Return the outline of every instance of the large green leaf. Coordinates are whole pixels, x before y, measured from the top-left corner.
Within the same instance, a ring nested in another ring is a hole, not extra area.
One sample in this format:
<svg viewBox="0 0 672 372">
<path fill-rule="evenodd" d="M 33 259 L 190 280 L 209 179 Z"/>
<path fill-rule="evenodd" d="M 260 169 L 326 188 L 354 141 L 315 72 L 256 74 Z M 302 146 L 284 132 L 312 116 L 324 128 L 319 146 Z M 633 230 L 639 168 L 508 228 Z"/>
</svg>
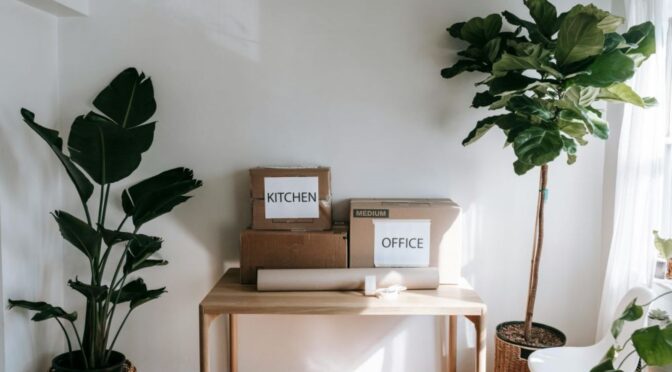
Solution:
<svg viewBox="0 0 672 372">
<path fill-rule="evenodd" d="M 521 114 L 528 116 L 536 117 L 542 120 L 549 120 L 554 117 L 554 113 L 548 109 L 545 105 L 543 105 L 541 100 L 522 95 L 518 95 L 510 98 L 506 106 L 508 110 L 514 113 Z"/>
<path fill-rule="evenodd" d="M 614 50 L 608 53 L 599 55 L 587 68 L 587 74 L 581 74 L 570 80 L 572 83 L 585 86 L 604 87 L 608 87 L 613 84 L 623 82 L 631 78 L 634 74 L 635 66 L 634 61 L 619 50 Z"/>
<path fill-rule="evenodd" d="M 617 33 L 613 32 L 605 34 L 605 41 L 603 51 L 603 53 L 607 53 L 613 51 L 611 50 L 626 48 L 628 45 L 624 37 Z"/>
<path fill-rule="evenodd" d="M 503 76 L 509 71 L 520 71 L 532 69 L 544 73 L 548 73 L 557 78 L 561 78 L 562 74 L 553 68 L 550 61 L 551 53 L 549 50 L 543 49 L 540 45 L 530 44 L 521 50 L 520 55 L 516 55 L 505 52 L 498 61 L 493 64 L 492 71 L 493 75 L 498 76 Z"/>
<path fill-rule="evenodd" d="M 624 51 L 635 60 L 637 66 L 640 66 L 643 61 L 649 58 L 652 54 L 656 52 L 655 33 L 655 26 L 650 22 L 647 22 L 631 27 L 623 36 L 627 43 L 634 45 Z"/>
<path fill-rule="evenodd" d="M 472 101 L 472 107 L 476 107 L 475 108 L 488 106 L 496 102 L 500 99 L 500 97 L 492 95 L 487 91 L 483 92 L 477 92 Z"/>
<path fill-rule="evenodd" d="M 168 262 L 164 260 L 151 260 L 150 257 L 160 250 L 162 245 L 162 240 L 157 237 L 152 237 L 144 235 L 138 235 L 131 239 L 130 241 L 123 270 L 125 275 L 146 267 L 166 265 Z"/>
<path fill-rule="evenodd" d="M 68 313 L 60 307 L 56 307 L 45 302 L 34 302 L 22 300 L 16 300 L 8 299 L 9 309 L 16 307 L 38 312 L 31 319 L 35 321 L 41 321 L 53 318 L 61 318 L 73 322 L 77 319 L 77 312 Z"/>
<path fill-rule="evenodd" d="M 561 110 L 558 116 L 558 122 L 557 122 L 559 130 L 563 133 L 574 139 L 575 141 L 581 145 L 586 145 L 587 141 L 583 137 L 589 133 L 581 117 L 572 111 L 568 110 Z"/>
<path fill-rule="evenodd" d="M 462 145 L 465 146 L 473 143 L 480 138 L 490 130 L 495 125 L 497 120 L 504 115 L 498 115 L 496 116 L 491 116 L 481 120 L 477 122 L 476 126 L 468 135 L 462 142 Z"/>
<path fill-rule="evenodd" d="M 598 98 L 604 100 L 616 102 L 623 102 L 632 104 L 644 108 L 649 107 L 656 102 L 654 98 L 645 99 L 639 96 L 631 87 L 624 83 L 618 83 L 601 89 Z"/>
<path fill-rule="evenodd" d="M 122 196 L 122 205 L 125 213 L 133 217 L 133 221 L 136 227 L 141 225 L 161 215 L 170 211 L 177 205 L 189 199 L 185 194 L 201 186 L 203 182 L 193 178 L 193 173 L 190 169 L 184 168 L 175 168 L 156 175 L 138 183 L 123 191 Z"/>
<path fill-rule="evenodd" d="M 474 71 L 487 72 L 488 68 L 481 62 L 473 60 L 468 60 L 458 60 L 453 66 L 445 68 L 441 70 L 441 76 L 444 78 L 449 79 L 465 71 L 472 72 Z"/>
<path fill-rule="evenodd" d="M 100 286 L 87 284 L 80 281 L 76 278 L 75 280 L 69 280 L 68 284 L 71 288 L 85 296 L 88 299 L 92 301 L 98 301 L 106 297 L 108 292 L 108 286 Z"/>
<path fill-rule="evenodd" d="M 561 136 L 563 143 L 563 149 L 567 154 L 567 164 L 574 164 L 576 160 L 577 146 L 577 144 L 574 139 L 568 137 L 562 136 Z"/>
<path fill-rule="evenodd" d="M 527 163 L 524 162 L 520 160 L 516 160 L 513 164 L 514 168 L 514 172 L 518 175 L 522 175 L 526 173 L 535 167 L 535 165 Z"/>
<path fill-rule="evenodd" d="M 672 364 L 672 325 L 668 325 L 667 327 L 663 328 L 656 326 L 640 329 L 634 332 L 632 336 L 632 341 L 638 355 L 645 361 L 648 366 L 663 366 Z"/>
<path fill-rule="evenodd" d="M 144 74 L 139 72 L 134 68 L 128 68 L 120 73 L 104 90 L 100 92 L 93 102 L 94 106 L 123 128 L 132 128 L 145 122 L 156 112 L 156 105 L 152 82 L 150 78 L 145 78 Z"/>
<path fill-rule="evenodd" d="M 102 185 L 116 182 L 130 175 L 140 164 L 142 152 L 146 150 L 153 137 L 154 123 L 130 130 L 125 129 L 97 114 L 92 112 L 84 116 L 77 117 L 71 128 L 68 144 L 72 159 L 84 169 L 94 181 Z"/>
<path fill-rule="evenodd" d="M 550 39 L 543 34 L 540 29 L 538 25 L 532 22 L 524 20 L 520 18 L 509 11 L 505 11 L 501 13 L 509 23 L 516 26 L 522 27 L 527 30 L 528 34 L 533 42 L 540 43 L 546 45 L 551 43 Z"/>
<path fill-rule="evenodd" d="M 124 285 L 121 290 L 115 291 L 112 293 L 111 298 L 113 302 L 118 303 L 130 302 L 130 306 L 131 310 L 149 301 L 157 298 L 162 294 L 166 292 L 165 287 L 152 290 L 148 290 L 146 285 L 142 279 L 139 278 Z"/>
<path fill-rule="evenodd" d="M 533 18 L 539 29 L 545 36 L 549 38 L 558 31 L 558 22 L 557 11 L 554 5 L 546 0 L 525 0 L 524 2 L 530 12 L 531 17 Z"/>
<path fill-rule="evenodd" d="M 568 65 L 588 58 L 600 54 L 603 48 L 605 39 L 604 32 L 598 26 L 599 20 L 591 14 L 573 10 L 564 18 L 560 26 L 558 37 L 556 52 L 556 58 L 559 65 Z"/>
<path fill-rule="evenodd" d="M 658 231 L 653 231 L 655 239 L 654 243 L 657 250 L 658 250 L 662 257 L 668 259 L 672 258 L 672 239 L 664 239 L 660 237 Z"/>
<path fill-rule="evenodd" d="M 62 147 L 63 141 L 60 137 L 58 131 L 46 128 L 36 123 L 34 113 L 22 107 L 21 112 L 24 122 L 40 136 L 50 147 L 57 156 L 64 167 L 68 175 L 72 181 L 82 201 L 86 203 L 92 194 L 93 190 L 93 186 L 84 174 L 71 160 L 71 159 L 62 152 Z"/>
<path fill-rule="evenodd" d="M 97 231 L 81 220 L 66 212 L 62 211 L 55 211 L 53 214 L 59 226 L 62 237 L 73 245 L 83 253 L 91 260 L 98 256 L 100 251 L 100 244 L 101 240 Z"/>
<path fill-rule="evenodd" d="M 563 148 L 563 142 L 559 131 L 535 126 L 523 130 L 518 134 L 514 141 L 513 146 L 515 154 L 521 162 L 538 166 L 543 165 L 552 161 L 559 155 Z"/>
<path fill-rule="evenodd" d="M 538 80 L 514 72 L 510 72 L 505 75 L 500 77 L 496 77 L 488 81 L 489 91 L 492 95 L 496 95 L 518 91 L 525 89 Z"/>
<path fill-rule="evenodd" d="M 461 38 L 477 46 L 483 46 L 490 40 L 496 37 L 500 32 L 502 25 L 502 20 L 500 15 L 496 14 L 492 14 L 484 18 L 476 17 L 471 19 L 461 26 L 460 31 Z"/>
</svg>

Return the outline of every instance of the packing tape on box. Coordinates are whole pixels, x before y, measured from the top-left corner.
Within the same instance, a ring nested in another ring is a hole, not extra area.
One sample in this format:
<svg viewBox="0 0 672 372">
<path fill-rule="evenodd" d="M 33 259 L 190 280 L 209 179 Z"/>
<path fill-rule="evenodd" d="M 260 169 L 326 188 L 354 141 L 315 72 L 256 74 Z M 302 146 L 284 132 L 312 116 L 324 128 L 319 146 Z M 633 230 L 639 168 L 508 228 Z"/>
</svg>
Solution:
<svg viewBox="0 0 672 372">
<path fill-rule="evenodd" d="M 439 284 L 439 272 L 437 268 L 350 268 L 348 269 L 260 269 L 257 273 L 257 290 L 262 291 L 317 291 L 364 290 L 365 276 L 375 275 L 377 288 L 383 288 L 398 285 L 411 289 L 436 289 Z"/>
</svg>

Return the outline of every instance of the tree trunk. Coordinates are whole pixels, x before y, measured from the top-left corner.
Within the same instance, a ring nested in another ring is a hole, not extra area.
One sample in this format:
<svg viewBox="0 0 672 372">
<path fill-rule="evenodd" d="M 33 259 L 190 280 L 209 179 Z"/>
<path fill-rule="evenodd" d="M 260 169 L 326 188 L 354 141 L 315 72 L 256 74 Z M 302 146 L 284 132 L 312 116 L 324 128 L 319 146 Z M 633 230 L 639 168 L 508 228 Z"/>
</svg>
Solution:
<svg viewBox="0 0 672 372">
<path fill-rule="evenodd" d="M 530 342 L 532 331 L 532 324 L 537 290 L 539 269 L 544 237 L 544 208 L 547 196 L 547 181 L 548 165 L 541 166 L 539 184 L 538 198 L 533 247 L 528 292 L 528 297 L 525 321 L 524 334 L 526 340 Z"/>
</svg>

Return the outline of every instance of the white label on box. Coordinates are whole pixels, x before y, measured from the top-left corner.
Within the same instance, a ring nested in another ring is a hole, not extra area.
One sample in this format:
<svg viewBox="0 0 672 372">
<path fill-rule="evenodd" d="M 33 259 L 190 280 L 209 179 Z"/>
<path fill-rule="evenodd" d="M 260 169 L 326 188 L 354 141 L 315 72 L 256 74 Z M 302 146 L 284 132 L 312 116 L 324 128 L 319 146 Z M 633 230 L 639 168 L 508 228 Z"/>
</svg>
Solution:
<svg viewBox="0 0 672 372">
<path fill-rule="evenodd" d="M 265 177 L 264 180 L 265 219 L 300 218 L 319 218 L 319 210 L 318 177 Z"/>
<path fill-rule="evenodd" d="M 430 259 L 430 242 L 431 220 L 387 219 L 373 219 L 375 229 L 374 238 L 374 265 L 377 267 L 428 267 Z"/>
</svg>

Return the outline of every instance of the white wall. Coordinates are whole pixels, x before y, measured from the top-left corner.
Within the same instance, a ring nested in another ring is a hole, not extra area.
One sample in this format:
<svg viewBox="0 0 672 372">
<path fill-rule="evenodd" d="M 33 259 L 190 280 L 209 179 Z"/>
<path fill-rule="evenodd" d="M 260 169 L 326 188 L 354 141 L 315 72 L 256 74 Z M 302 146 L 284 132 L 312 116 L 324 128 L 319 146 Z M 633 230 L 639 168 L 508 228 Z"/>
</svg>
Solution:
<svg viewBox="0 0 672 372">
<path fill-rule="evenodd" d="M 4 347 L 0 348 L 5 371 L 31 372 L 43 370 L 54 354 L 64 352 L 65 343 L 58 325 L 53 321 L 37 324 L 29 321 L 29 313 L 21 310 L 6 311 L 7 298 L 50 301 L 60 305 L 64 284 L 62 278 L 62 245 L 56 225 L 49 213 L 62 205 L 60 164 L 47 145 L 22 122 L 19 110 L 23 106 L 35 112 L 39 121 L 49 126 L 58 127 L 57 19 L 17 1 L 1 1 L 0 6 L 0 43 L 3 49 L 0 67 L 0 154 L 0 250 L 2 267 L 1 306 L 2 333 L 0 339 L 4 339 Z"/>
<path fill-rule="evenodd" d="M 190 166 L 206 184 L 193 199 L 170 216 L 151 223 L 145 232 L 163 236 L 169 266 L 149 271 L 143 276 L 151 286 L 168 285 L 168 295 L 137 310 L 118 345 L 143 371 L 195 371 L 198 364 L 197 305 L 226 267 L 237 264 L 239 231 L 249 223 L 246 168 L 265 164 L 319 164 L 332 166 L 336 216 L 344 218 L 349 197 L 450 197 L 463 205 L 466 217 L 465 274 L 489 305 L 490 336 L 496 323 L 523 317 L 537 185 L 536 173 L 518 178 L 511 169 L 512 150 L 502 148 L 503 136 L 494 132 L 465 150 L 459 142 L 486 111 L 468 109 L 478 75 L 464 76 L 447 82 L 439 76 L 440 69 L 454 62 L 458 44 L 450 39 L 444 29 L 458 20 L 503 10 L 504 2 L 421 0 L 318 1 L 312 0 L 265 1 L 253 0 L 120 0 L 92 3 L 89 18 L 59 19 L 58 58 L 63 123 L 89 109 L 92 98 L 113 76 L 127 66 L 136 66 L 154 78 L 159 110 L 155 146 L 147 153 L 135 180 L 177 165 Z M 241 371 L 388 371 L 433 370 L 438 364 L 435 327 L 430 318 L 280 317 L 244 317 L 241 321 Z M 581 150 L 578 163 L 570 168 L 559 162 L 551 167 L 546 250 L 543 260 L 537 318 L 567 332 L 571 345 L 592 342 L 601 284 L 601 198 L 604 145 L 595 140 L 591 147 Z M 82 272 L 83 267 L 68 247 L 66 278 Z M 512 0 L 505 8 L 524 15 L 522 2 Z M 470 353 L 463 353 L 461 371 L 471 365 Z M 563 11 L 575 2 L 558 1 Z M 608 0 L 595 3 L 608 10 Z M 29 174 L 43 174 L 32 165 Z M 47 219 L 31 221 L 44 227 Z M 223 351 L 216 359 L 219 365 L 224 361 Z M 3 197 L 3 223 L 6 217 Z"/>
</svg>

